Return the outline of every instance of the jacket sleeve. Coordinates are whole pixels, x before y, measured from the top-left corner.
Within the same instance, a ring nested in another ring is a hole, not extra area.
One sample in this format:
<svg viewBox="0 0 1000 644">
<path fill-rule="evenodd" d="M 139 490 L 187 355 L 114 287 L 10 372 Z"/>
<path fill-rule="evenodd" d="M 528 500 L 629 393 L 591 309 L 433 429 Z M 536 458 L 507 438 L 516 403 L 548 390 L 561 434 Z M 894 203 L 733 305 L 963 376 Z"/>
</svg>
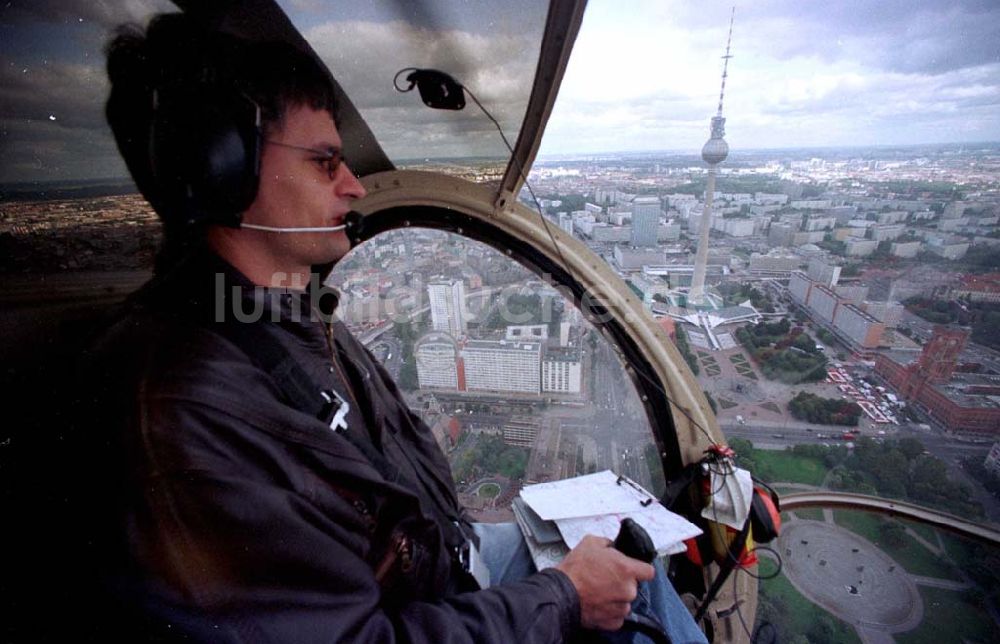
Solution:
<svg viewBox="0 0 1000 644">
<path fill-rule="evenodd" d="M 129 516 L 130 555 L 144 575 L 142 604 L 170 620 L 172 607 L 181 606 L 185 615 L 196 615 L 193 634 L 208 633 L 218 640 L 300 642 L 562 642 L 579 624 L 578 595 L 566 576 L 555 570 L 544 571 L 519 582 L 430 602 L 413 602 L 393 611 L 383 606 L 379 586 L 364 556 L 367 541 L 363 526 L 353 524 L 350 508 L 323 507 L 309 492 L 308 469 L 282 468 L 288 447 L 258 438 L 261 432 L 247 421 L 248 414 L 203 402 L 154 397 L 139 411 L 145 425 L 142 442 L 146 461 Z"/>
</svg>

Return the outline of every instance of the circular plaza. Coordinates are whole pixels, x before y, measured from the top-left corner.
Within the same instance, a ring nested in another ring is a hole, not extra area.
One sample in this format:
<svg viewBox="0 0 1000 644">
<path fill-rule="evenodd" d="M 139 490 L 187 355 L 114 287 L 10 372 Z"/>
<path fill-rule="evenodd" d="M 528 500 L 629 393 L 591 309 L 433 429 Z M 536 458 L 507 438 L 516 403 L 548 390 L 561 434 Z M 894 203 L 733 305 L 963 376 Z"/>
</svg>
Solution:
<svg viewBox="0 0 1000 644">
<path fill-rule="evenodd" d="M 786 577 L 807 598 L 849 624 L 889 631 L 907 630 L 920 622 L 922 615 L 922 602 L 916 586 L 906 571 L 875 545 L 847 530 L 831 523 L 814 521 L 794 521 L 785 525 L 778 544 Z"/>
</svg>

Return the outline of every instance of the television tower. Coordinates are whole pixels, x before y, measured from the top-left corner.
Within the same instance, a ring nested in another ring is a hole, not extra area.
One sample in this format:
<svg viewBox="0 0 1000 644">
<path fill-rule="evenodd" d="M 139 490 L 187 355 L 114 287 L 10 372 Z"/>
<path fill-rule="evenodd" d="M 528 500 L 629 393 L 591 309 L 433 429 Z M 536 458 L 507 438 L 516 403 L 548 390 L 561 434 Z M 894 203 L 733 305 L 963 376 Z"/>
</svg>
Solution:
<svg viewBox="0 0 1000 644">
<path fill-rule="evenodd" d="M 708 173 L 705 197 L 705 203 L 700 224 L 699 238 L 691 287 L 688 294 L 688 306 L 704 305 L 706 301 L 704 288 L 709 240 L 712 218 L 712 209 L 717 166 L 728 157 L 729 146 L 723 138 L 725 133 L 724 127 L 726 119 L 722 116 L 723 100 L 728 67 L 728 60 L 732 57 L 730 53 L 731 38 L 735 7 L 733 7 L 726 49 L 717 114 L 711 120 L 710 138 L 702 148 L 702 158 L 708 165 Z"/>
</svg>

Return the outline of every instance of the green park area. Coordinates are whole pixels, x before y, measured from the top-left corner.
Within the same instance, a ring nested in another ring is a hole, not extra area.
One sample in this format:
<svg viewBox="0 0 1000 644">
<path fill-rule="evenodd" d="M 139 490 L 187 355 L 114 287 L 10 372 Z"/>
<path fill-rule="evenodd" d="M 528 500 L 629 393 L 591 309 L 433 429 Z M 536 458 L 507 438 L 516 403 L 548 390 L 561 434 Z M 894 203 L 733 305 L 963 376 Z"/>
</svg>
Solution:
<svg viewBox="0 0 1000 644">
<path fill-rule="evenodd" d="M 758 379 L 752 367 L 743 353 L 737 353 L 727 357 L 730 361 L 739 375 L 756 380 Z"/>
<path fill-rule="evenodd" d="M 776 482 L 797 483 L 817 486 L 821 485 L 827 473 L 828 469 L 821 458 L 797 455 L 790 450 L 780 451 L 755 449 L 749 441 L 737 438 L 730 441 L 730 445 L 738 454 L 738 465 L 749 470 L 766 482 Z"/>
<path fill-rule="evenodd" d="M 876 545 L 911 574 L 942 579 L 956 580 L 960 577 L 954 567 L 939 555 L 930 551 L 904 531 L 908 524 L 873 513 L 858 511 L 838 510 L 834 512 L 834 523 L 848 529 Z"/>
<path fill-rule="evenodd" d="M 732 408 L 737 406 L 737 403 L 721 397 L 718 399 L 718 403 L 721 408 L 725 410 L 726 409 Z"/>
<path fill-rule="evenodd" d="M 740 342 L 750 353 L 759 365 L 765 377 L 788 384 L 822 381 L 826 376 L 827 358 L 823 352 L 816 348 L 816 343 L 800 326 L 792 327 L 787 318 L 774 323 L 764 321 L 738 329 L 735 335 Z"/>
<path fill-rule="evenodd" d="M 844 400 L 826 398 L 805 392 L 799 392 L 788 404 L 789 410 L 795 418 L 812 423 L 835 425 L 857 426 L 862 410 L 856 403 Z"/>
<path fill-rule="evenodd" d="M 459 452 L 452 464 L 453 475 L 458 482 L 476 480 L 483 477 L 499 475 L 511 479 L 523 478 L 529 455 L 529 451 L 525 448 L 507 445 L 501 436 L 485 436 L 469 437 L 468 440 L 476 439 L 474 444 Z"/>
<path fill-rule="evenodd" d="M 706 375 L 714 377 L 721 375 L 721 370 L 715 358 L 708 354 L 699 351 L 698 354 L 702 365 L 705 369 Z"/>
<path fill-rule="evenodd" d="M 916 629 L 903 633 L 897 633 L 892 635 L 898 644 L 939 644 L 946 642 L 980 643 L 985 644 L 996 641 L 996 627 L 988 613 L 979 606 L 975 597 L 975 591 L 959 592 L 945 589 L 923 586 L 918 586 L 923 601 L 924 615 L 922 622 Z"/>
<path fill-rule="evenodd" d="M 825 517 L 821 508 L 806 508 L 802 509 L 796 509 L 794 512 L 795 517 L 801 520 L 823 521 Z M 784 516 L 783 512 L 783 521 L 787 520 Z"/>
<path fill-rule="evenodd" d="M 757 572 L 762 578 L 759 587 L 757 621 L 755 626 L 761 630 L 761 641 L 800 642 L 832 642 L 845 643 L 860 642 L 854 629 L 814 604 L 795 589 L 782 573 L 769 579 L 777 569 L 777 564 L 769 559 L 762 557 Z M 776 640 L 770 637 L 762 626 L 766 621 L 776 632 Z"/>
<path fill-rule="evenodd" d="M 957 582 L 971 580 L 975 585 L 964 591 L 918 585 L 924 604 L 924 620 L 913 631 L 892 634 L 897 642 L 911 644 L 946 642 L 995 642 L 995 627 L 986 606 L 1000 600 L 1000 550 L 942 533 L 939 537 L 931 527 L 868 512 L 837 510 L 832 513 L 836 524 L 857 534 L 882 550 L 909 574 Z M 982 509 L 968 500 L 968 490 L 944 476 L 946 470 L 940 460 L 925 454 L 920 442 L 909 439 L 879 443 L 861 438 L 852 451 L 840 446 L 799 445 L 784 451 L 758 450 L 748 441 L 734 438 L 730 443 L 738 455 L 738 463 L 765 481 L 822 485 L 832 488 L 903 499 L 958 514 L 981 516 Z M 760 605 L 757 626 L 769 621 L 779 633 L 779 641 L 840 642 L 859 641 L 854 630 L 816 606 L 795 590 L 783 575 L 760 583 Z M 821 508 L 793 511 L 799 520 L 822 520 Z M 774 571 L 777 564 L 762 558 L 760 573 L 765 576 Z M 934 547 L 944 542 L 944 552 L 936 552 Z"/>
<path fill-rule="evenodd" d="M 477 492 L 478 496 L 485 499 L 491 499 L 497 497 L 500 493 L 502 491 L 499 485 L 495 483 L 487 483 L 480 486 Z"/>
</svg>

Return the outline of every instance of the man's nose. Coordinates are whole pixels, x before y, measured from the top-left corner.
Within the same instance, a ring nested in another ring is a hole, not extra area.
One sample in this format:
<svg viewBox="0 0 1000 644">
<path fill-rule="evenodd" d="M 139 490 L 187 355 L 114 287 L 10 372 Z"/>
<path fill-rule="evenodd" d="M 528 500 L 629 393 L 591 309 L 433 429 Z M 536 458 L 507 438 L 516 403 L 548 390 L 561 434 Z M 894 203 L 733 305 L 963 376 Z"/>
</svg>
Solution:
<svg viewBox="0 0 1000 644">
<path fill-rule="evenodd" d="M 354 199 L 359 199 L 367 195 L 366 191 L 358 179 L 350 169 L 346 163 L 342 163 L 340 169 L 336 189 L 338 196 Z"/>
</svg>

